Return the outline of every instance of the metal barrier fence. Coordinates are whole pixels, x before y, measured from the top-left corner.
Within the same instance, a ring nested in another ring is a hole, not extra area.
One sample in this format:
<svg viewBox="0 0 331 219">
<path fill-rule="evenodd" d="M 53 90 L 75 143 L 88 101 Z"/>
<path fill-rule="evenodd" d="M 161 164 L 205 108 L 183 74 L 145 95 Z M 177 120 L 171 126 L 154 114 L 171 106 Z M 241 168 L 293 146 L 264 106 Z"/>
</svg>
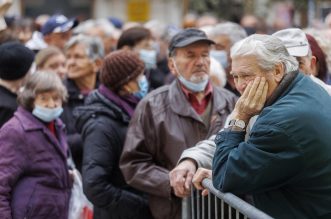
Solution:
<svg viewBox="0 0 331 219">
<path fill-rule="evenodd" d="M 273 219 L 271 217 L 238 197 L 230 193 L 223 193 L 214 188 L 210 179 L 204 179 L 202 183 L 204 187 L 209 190 L 209 195 L 205 197 L 202 196 L 200 191 L 193 189 L 192 188 L 191 197 L 187 198 L 183 200 L 182 219 L 248 219 L 246 218 L 254 219 Z"/>
</svg>

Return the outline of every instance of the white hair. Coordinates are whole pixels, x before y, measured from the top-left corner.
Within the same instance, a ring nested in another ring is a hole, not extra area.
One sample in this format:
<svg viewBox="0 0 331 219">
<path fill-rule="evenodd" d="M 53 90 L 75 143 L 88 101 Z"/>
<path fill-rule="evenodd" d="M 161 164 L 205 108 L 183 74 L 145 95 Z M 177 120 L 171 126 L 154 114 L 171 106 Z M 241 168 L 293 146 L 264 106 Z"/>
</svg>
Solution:
<svg viewBox="0 0 331 219">
<path fill-rule="evenodd" d="M 102 28 L 102 29 L 107 37 L 112 37 L 116 29 L 106 18 L 100 18 L 98 19 L 90 19 L 83 22 L 78 25 L 73 31 L 75 35 L 83 34 L 87 34 L 88 30 L 92 28 L 98 27 Z"/>
<path fill-rule="evenodd" d="M 236 43 L 231 49 L 231 58 L 251 55 L 256 57 L 258 61 L 258 65 L 264 70 L 268 71 L 273 70 L 278 63 L 281 63 L 285 68 L 285 73 L 297 70 L 298 68 L 298 62 L 294 57 L 289 54 L 285 46 L 281 40 L 274 36 L 261 34 L 254 34 Z"/>
<path fill-rule="evenodd" d="M 85 45 L 86 51 L 85 51 L 88 56 L 90 59 L 95 60 L 99 58 L 103 58 L 104 56 L 104 48 L 101 39 L 98 37 L 92 37 L 84 35 L 76 35 L 78 36 L 73 36 L 65 45 L 65 51 L 78 44 L 82 44 Z"/>
<path fill-rule="evenodd" d="M 228 35 L 231 41 L 231 45 L 232 45 L 241 40 L 247 37 L 247 34 L 243 27 L 235 23 L 231 22 L 225 22 L 215 25 L 212 31 L 212 33 L 210 33 L 211 37 L 216 37 L 222 35 Z"/>
</svg>

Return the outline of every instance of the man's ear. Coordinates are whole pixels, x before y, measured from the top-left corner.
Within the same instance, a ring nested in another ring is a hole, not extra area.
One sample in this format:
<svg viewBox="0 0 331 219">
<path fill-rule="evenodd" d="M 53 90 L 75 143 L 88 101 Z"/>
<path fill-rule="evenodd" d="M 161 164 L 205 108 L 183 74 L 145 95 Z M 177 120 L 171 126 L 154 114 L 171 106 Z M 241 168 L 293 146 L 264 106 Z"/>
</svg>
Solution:
<svg viewBox="0 0 331 219">
<path fill-rule="evenodd" d="M 47 36 L 46 34 L 43 38 L 46 43 L 49 44 L 51 43 L 52 37 L 48 34 Z"/>
<path fill-rule="evenodd" d="M 313 55 L 310 61 L 310 68 L 312 72 L 311 73 L 312 75 L 317 76 L 318 72 L 317 67 L 317 58 L 314 56 Z"/>
<path fill-rule="evenodd" d="M 168 67 L 171 73 L 176 76 L 177 74 L 174 62 L 174 58 L 173 57 L 169 57 L 168 60 Z"/>
<path fill-rule="evenodd" d="M 275 80 L 278 84 L 281 81 L 285 73 L 285 68 L 283 64 L 282 63 L 278 63 L 275 68 L 274 75 Z"/>
<path fill-rule="evenodd" d="M 93 68 L 94 72 L 98 72 L 100 70 L 103 63 L 103 59 L 99 58 L 98 57 L 95 61 L 94 59 L 94 63 Z"/>
</svg>

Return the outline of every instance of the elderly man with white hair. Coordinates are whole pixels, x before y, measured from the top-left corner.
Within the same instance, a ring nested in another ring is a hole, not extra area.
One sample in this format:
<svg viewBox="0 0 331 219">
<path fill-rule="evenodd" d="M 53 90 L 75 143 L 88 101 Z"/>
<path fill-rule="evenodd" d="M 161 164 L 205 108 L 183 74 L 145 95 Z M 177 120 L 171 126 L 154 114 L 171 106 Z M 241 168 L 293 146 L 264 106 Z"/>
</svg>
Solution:
<svg viewBox="0 0 331 219">
<path fill-rule="evenodd" d="M 203 178 L 212 176 L 214 187 L 223 192 L 229 192 L 239 195 L 251 195 L 255 206 L 275 218 L 331 218 L 331 136 L 328 132 L 331 128 L 331 99 L 325 90 L 297 70 L 299 64 L 288 52 L 282 41 L 275 36 L 263 35 L 253 35 L 235 44 L 231 51 L 232 65 L 231 73 L 235 79 L 236 87 L 242 95 L 236 104 L 229 127 L 219 132 L 215 139 L 216 147 L 211 170 L 199 169 L 194 177 L 193 182 L 198 189 L 202 189 L 201 182 Z M 245 142 L 246 124 L 255 115 L 260 115 L 251 130 L 248 138 Z"/>
</svg>

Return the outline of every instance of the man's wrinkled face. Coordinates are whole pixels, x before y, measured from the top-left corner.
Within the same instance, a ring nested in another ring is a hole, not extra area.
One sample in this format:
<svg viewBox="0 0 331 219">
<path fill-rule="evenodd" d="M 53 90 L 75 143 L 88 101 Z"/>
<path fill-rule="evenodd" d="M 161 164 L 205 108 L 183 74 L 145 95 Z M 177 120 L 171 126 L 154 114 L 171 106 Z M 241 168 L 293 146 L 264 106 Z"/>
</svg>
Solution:
<svg viewBox="0 0 331 219">
<path fill-rule="evenodd" d="M 255 56 L 244 56 L 242 57 L 236 57 L 232 59 L 232 69 L 230 73 L 233 76 L 236 88 L 240 93 L 240 94 L 244 94 L 243 93 L 250 82 L 253 82 L 256 77 L 265 77 L 268 84 L 269 90 L 268 88 L 267 98 L 270 97 L 275 88 L 277 87 L 283 75 L 276 75 L 276 71 L 275 70 L 269 71 L 265 71 L 258 65 L 258 61 Z"/>
<path fill-rule="evenodd" d="M 210 47 L 209 43 L 205 42 L 197 42 L 182 48 L 176 48 L 175 55 L 170 60 L 169 68 L 176 76 L 180 75 L 186 79 L 194 83 L 197 83 L 202 81 L 209 77 L 210 65 L 210 59 L 209 55 Z"/>
</svg>

